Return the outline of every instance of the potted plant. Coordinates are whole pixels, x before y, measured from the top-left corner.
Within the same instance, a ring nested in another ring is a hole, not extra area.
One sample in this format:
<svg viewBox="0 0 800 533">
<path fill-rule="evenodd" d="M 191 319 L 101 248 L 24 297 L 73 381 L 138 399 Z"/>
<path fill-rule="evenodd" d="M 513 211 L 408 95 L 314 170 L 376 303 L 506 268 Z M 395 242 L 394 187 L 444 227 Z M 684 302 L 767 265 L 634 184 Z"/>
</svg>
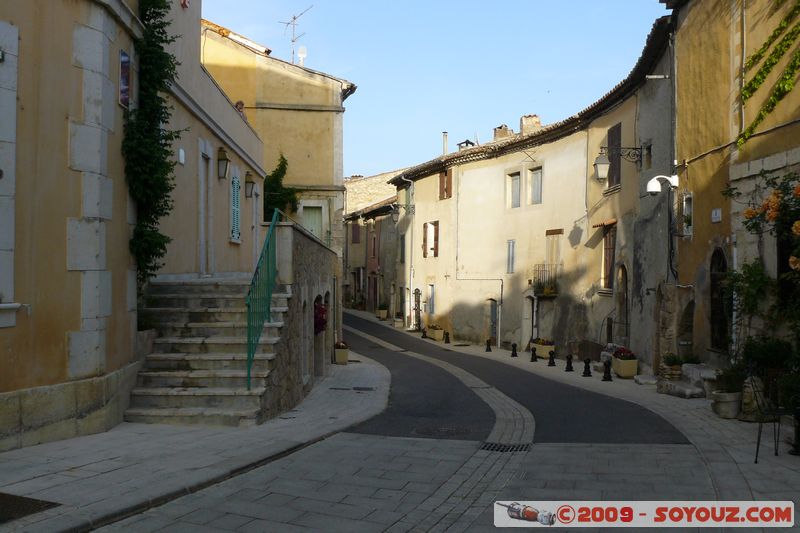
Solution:
<svg viewBox="0 0 800 533">
<path fill-rule="evenodd" d="M 548 357 L 549 351 L 554 349 L 554 341 L 551 339 L 541 337 L 537 337 L 530 341 L 530 346 L 531 350 L 536 349 L 536 353 L 538 357 Z"/>
<path fill-rule="evenodd" d="M 386 304 L 380 304 L 377 309 L 376 313 L 376 317 L 381 320 L 386 320 L 386 319 L 388 315 L 388 308 Z"/>
<path fill-rule="evenodd" d="M 427 336 L 433 340 L 438 341 L 442 341 L 444 336 L 444 331 L 439 325 L 433 324 L 427 328 Z"/>
<path fill-rule="evenodd" d="M 712 392 L 712 409 L 718 416 L 728 419 L 733 419 L 738 417 L 741 408 L 742 394 L 742 387 L 746 377 L 744 369 L 739 365 L 732 365 L 732 366 L 717 373 L 717 389 Z"/>
<path fill-rule="evenodd" d="M 638 362 L 634 353 L 626 347 L 619 347 L 614 352 L 612 358 L 612 368 L 617 375 L 621 378 L 625 378 L 629 379 L 634 377 L 637 373 L 638 369 Z"/>
<path fill-rule="evenodd" d="M 337 341 L 334 346 L 335 352 L 335 363 L 341 365 L 345 365 L 348 363 L 349 353 L 349 347 L 346 342 L 342 341 Z"/>
<path fill-rule="evenodd" d="M 679 356 L 673 353 L 667 353 L 662 358 L 659 369 L 659 374 L 661 378 L 671 381 L 676 381 L 680 380 L 682 375 L 681 366 L 683 363 L 683 359 Z"/>
</svg>

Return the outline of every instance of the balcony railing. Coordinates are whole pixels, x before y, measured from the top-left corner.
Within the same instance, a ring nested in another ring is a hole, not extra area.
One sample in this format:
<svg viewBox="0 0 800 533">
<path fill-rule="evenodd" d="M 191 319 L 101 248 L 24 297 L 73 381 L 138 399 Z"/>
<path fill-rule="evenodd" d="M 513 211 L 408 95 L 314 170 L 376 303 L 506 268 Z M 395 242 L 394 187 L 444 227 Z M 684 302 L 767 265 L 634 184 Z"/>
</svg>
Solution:
<svg viewBox="0 0 800 533">
<path fill-rule="evenodd" d="M 558 294 L 558 281 L 557 279 L 558 265 L 550 264 L 538 264 L 534 266 L 532 281 L 534 293 L 537 297 L 556 297 Z"/>
</svg>

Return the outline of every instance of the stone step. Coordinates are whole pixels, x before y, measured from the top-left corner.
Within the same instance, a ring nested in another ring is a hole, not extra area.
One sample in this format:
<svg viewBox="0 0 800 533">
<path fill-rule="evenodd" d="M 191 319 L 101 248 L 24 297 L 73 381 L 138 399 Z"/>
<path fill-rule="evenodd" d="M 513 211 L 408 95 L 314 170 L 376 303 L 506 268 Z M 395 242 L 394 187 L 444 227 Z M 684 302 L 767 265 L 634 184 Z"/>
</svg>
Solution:
<svg viewBox="0 0 800 533">
<path fill-rule="evenodd" d="M 243 337 L 161 337 L 154 340 L 154 353 L 247 353 L 247 339 Z M 256 348 L 256 353 L 273 353 L 275 344 L 279 342 L 279 337 L 262 336 Z"/>
<path fill-rule="evenodd" d="M 246 409 L 259 409 L 261 405 L 261 397 L 265 391 L 265 387 L 254 387 L 249 391 L 244 387 L 237 388 L 221 387 L 215 388 L 185 387 L 137 387 L 131 391 L 131 406 L 135 408 L 215 408 L 241 410 Z"/>
<path fill-rule="evenodd" d="M 191 309 L 183 307 L 166 307 L 164 308 L 143 308 L 139 310 L 140 323 L 157 325 L 155 324 L 174 322 L 180 323 L 199 322 L 237 322 L 246 323 L 247 317 L 247 307 L 215 308 L 205 308 Z M 288 310 L 288 306 L 276 306 L 271 308 L 271 322 L 283 322 L 284 315 Z"/>
<path fill-rule="evenodd" d="M 161 388 L 247 388 L 247 373 L 245 364 L 245 369 L 225 370 L 169 370 L 165 371 L 147 370 L 138 373 L 138 387 Z M 265 388 L 267 384 L 266 380 L 270 374 L 269 370 L 265 371 L 255 371 L 251 371 L 251 388 Z"/>
<path fill-rule="evenodd" d="M 164 293 L 162 294 L 147 294 L 145 298 L 146 308 L 185 308 L 188 310 L 197 310 L 209 308 L 221 308 L 228 309 L 245 307 L 245 297 L 241 295 L 213 294 L 173 293 Z M 288 303 L 288 295 L 284 294 L 274 294 L 272 300 L 272 305 L 276 307 L 285 307 Z"/>
<path fill-rule="evenodd" d="M 172 370 L 246 370 L 247 355 L 243 353 L 192 354 L 184 353 L 158 353 L 146 355 L 145 366 L 147 371 Z M 255 354 L 252 370 L 260 372 L 269 370 L 275 357 L 275 353 Z"/>
<path fill-rule="evenodd" d="M 208 408 L 170 408 L 166 409 L 150 408 L 129 408 L 124 415 L 125 422 L 144 423 L 154 423 L 184 425 L 212 425 L 242 427 L 255 425 L 258 421 L 259 409 L 230 409 Z"/>
<path fill-rule="evenodd" d="M 212 337 L 216 336 L 229 337 L 247 337 L 248 333 L 247 322 L 214 322 L 206 323 L 202 322 L 192 323 L 179 323 L 169 322 L 167 323 L 159 323 L 154 326 L 162 337 Z M 283 322 L 266 322 L 262 330 L 262 335 L 277 337 L 280 333 L 279 329 L 284 326 Z"/>
<path fill-rule="evenodd" d="M 223 294 L 245 296 L 250 288 L 251 279 L 244 280 L 240 279 L 230 280 L 216 280 L 200 279 L 198 280 L 176 281 L 151 281 L 148 285 L 147 292 L 151 294 L 167 294 L 182 293 L 205 294 Z"/>
</svg>

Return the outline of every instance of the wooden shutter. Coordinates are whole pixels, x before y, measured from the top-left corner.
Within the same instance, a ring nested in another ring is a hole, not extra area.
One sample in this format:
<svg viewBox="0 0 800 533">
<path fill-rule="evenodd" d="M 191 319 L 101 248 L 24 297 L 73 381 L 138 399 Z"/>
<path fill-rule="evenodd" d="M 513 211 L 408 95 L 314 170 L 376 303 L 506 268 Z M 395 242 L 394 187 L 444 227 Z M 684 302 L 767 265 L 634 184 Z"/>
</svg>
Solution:
<svg viewBox="0 0 800 533">
<path fill-rule="evenodd" d="M 438 253 L 439 231 L 439 225 L 438 221 L 433 222 L 433 230 L 434 234 L 433 236 L 434 240 L 433 249 L 433 256 L 438 258 Z"/>
<path fill-rule="evenodd" d="M 422 245 L 423 249 L 423 257 L 427 259 L 428 253 L 427 235 L 428 231 L 428 223 L 424 223 L 423 226 L 423 241 Z"/>
<path fill-rule="evenodd" d="M 451 168 L 447 170 L 446 177 L 446 198 L 451 198 L 453 193 L 452 192 L 452 183 L 453 169 Z"/>
<path fill-rule="evenodd" d="M 446 199 L 446 172 L 439 172 L 439 200 Z"/>
<path fill-rule="evenodd" d="M 604 239 L 603 270 L 603 288 L 613 288 L 613 269 L 615 258 L 615 246 L 616 226 L 614 225 L 604 227 L 605 232 Z"/>
<path fill-rule="evenodd" d="M 612 187 L 621 183 L 621 123 L 619 123 L 608 130 L 608 156 L 610 164 L 608 175 L 608 186 Z"/>
</svg>

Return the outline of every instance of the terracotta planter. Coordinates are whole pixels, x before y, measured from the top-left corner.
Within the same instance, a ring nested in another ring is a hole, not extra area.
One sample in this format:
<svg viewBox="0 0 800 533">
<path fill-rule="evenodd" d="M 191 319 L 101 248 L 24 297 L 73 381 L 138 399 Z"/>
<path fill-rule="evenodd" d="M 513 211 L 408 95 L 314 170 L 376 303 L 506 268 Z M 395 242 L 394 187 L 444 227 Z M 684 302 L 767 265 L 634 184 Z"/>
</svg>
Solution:
<svg viewBox="0 0 800 533">
<path fill-rule="evenodd" d="M 387 310 L 377 310 L 376 313 L 376 317 L 381 320 L 385 320 L 387 318 L 388 312 Z"/>
<path fill-rule="evenodd" d="M 438 341 L 442 341 L 444 337 L 444 330 L 438 329 L 428 329 L 426 333 L 427 336 L 433 340 Z"/>
<path fill-rule="evenodd" d="M 719 391 L 714 391 L 711 396 L 713 401 L 712 405 L 712 409 L 716 414 L 722 418 L 731 419 L 737 418 L 741 409 L 742 393 L 740 392 L 731 393 Z"/>
<path fill-rule="evenodd" d="M 638 371 L 638 360 L 634 359 L 630 360 L 619 359 L 615 357 L 612 357 L 612 369 L 618 377 L 629 379 L 634 377 Z"/>
<path fill-rule="evenodd" d="M 345 348 L 341 349 L 337 348 L 335 351 L 335 363 L 339 365 L 345 365 L 348 363 L 349 353 L 349 349 Z"/>
</svg>

